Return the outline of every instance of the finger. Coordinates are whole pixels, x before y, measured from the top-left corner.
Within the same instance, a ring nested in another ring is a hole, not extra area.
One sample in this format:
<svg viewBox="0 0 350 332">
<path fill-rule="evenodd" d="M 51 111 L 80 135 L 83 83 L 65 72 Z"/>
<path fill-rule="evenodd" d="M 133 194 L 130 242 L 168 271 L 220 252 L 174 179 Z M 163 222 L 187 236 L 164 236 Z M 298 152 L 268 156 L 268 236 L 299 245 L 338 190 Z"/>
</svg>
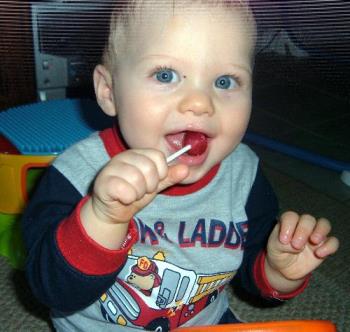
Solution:
<svg viewBox="0 0 350 332">
<path fill-rule="evenodd" d="M 268 246 L 268 251 L 272 252 L 287 253 L 297 253 L 300 251 L 292 247 L 290 243 L 285 244 L 281 242 L 279 235 L 281 231 L 281 227 L 282 223 L 277 223 L 273 229 L 269 237 Z"/>
<path fill-rule="evenodd" d="M 120 156 L 112 166 L 119 172 L 115 175 L 122 177 L 136 187 L 139 194 L 137 198 L 141 198 L 145 194 L 154 192 L 157 188 L 160 180 L 166 177 L 168 167 L 166 163 L 164 154 L 160 151 L 152 149 L 146 149 L 138 150 L 129 150 L 121 154 Z"/>
<path fill-rule="evenodd" d="M 316 249 L 315 254 L 318 257 L 323 259 L 330 255 L 334 254 L 338 249 L 339 247 L 339 241 L 337 238 L 332 236 L 332 237 L 327 238 L 327 239 L 320 247 Z"/>
<path fill-rule="evenodd" d="M 331 229 L 331 224 L 328 219 L 324 218 L 319 218 L 321 219 L 318 219 L 316 226 L 313 232 L 310 237 L 310 239 L 311 243 L 316 244 L 316 245 L 322 243 L 326 238 L 329 233 L 330 233 Z"/>
<path fill-rule="evenodd" d="M 104 188 L 107 188 L 105 193 L 106 197 L 103 197 L 104 193 L 99 194 L 97 191 L 97 195 L 104 200 L 112 202 L 118 201 L 125 205 L 129 205 L 137 199 L 139 195 L 135 187 L 131 185 L 128 181 L 124 179 L 119 177 L 112 176 L 104 180 L 109 184 Z"/>
<path fill-rule="evenodd" d="M 162 151 L 151 149 L 135 149 L 133 150 L 129 150 L 123 157 L 123 161 L 127 163 L 131 164 L 143 169 L 144 169 L 146 173 L 149 169 L 153 172 L 153 167 L 156 168 L 159 179 L 163 179 L 167 176 L 168 170 L 168 166 L 166 162 L 166 158 Z"/>
<path fill-rule="evenodd" d="M 303 214 L 300 218 L 296 228 L 294 232 L 293 237 L 291 243 L 294 248 L 299 250 L 303 248 L 308 241 L 310 237 L 311 233 L 312 234 L 316 224 L 316 219 L 312 216 L 307 214 Z"/>
<path fill-rule="evenodd" d="M 147 193 L 153 193 L 158 187 L 159 182 L 166 177 L 167 173 L 167 166 L 165 162 L 165 158 L 164 158 L 158 153 L 153 153 L 148 156 L 146 155 L 139 155 L 137 159 L 137 163 L 135 165 L 142 174 L 145 182 L 145 189 Z"/>
<path fill-rule="evenodd" d="M 181 164 L 176 164 L 178 165 L 170 166 L 168 169 L 168 173 L 166 178 L 159 183 L 157 191 L 158 193 L 176 184 L 177 184 L 183 180 L 188 176 L 189 172 L 189 167 L 185 165 Z"/>
<path fill-rule="evenodd" d="M 128 163 L 129 159 L 126 155 L 120 160 L 115 160 L 103 169 L 103 170 L 96 180 L 96 187 L 106 188 L 105 190 L 112 193 L 117 192 L 118 187 L 115 185 L 121 185 L 124 189 L 123 183 L 117 180 L 123 179 L 124 182 L 129 183 L 129 185 L 133 187 L 136 194 L 136 199 L 142 198 L 147 192 L 147 180 L 139 166 L 134 164 Z M 136 158 L 134 153 L 134 163 Z M 117 198 L 122 200 L 122 196 Z M 158 176 L 157 181 L 158 183 Z"/>
<path fill-rule="evenodd" d="M 139 199 L 143 197 L 147 192 L 147 181 L 145 176 L 138 166 L 128 164 L 121 162 L 118 167 L 118 176 L 114 175 L 114 177 L 118 179 L 122 179 L 128 183 L 133 187 L 137 194 L 136 198 Z M 113 184 L 108 184 L 109 187 Z"/>
<path fill-rule="evenodd" d="M 299 215 L 296 213 L 292 211 L 288 211 L 284 213 L 283 213 L 280 218 L 280 224 L 279 241 L 283 244 L 288 244 L 291 242 L 294 232 L 294 231 L 299 220 Z"/>
</svg>

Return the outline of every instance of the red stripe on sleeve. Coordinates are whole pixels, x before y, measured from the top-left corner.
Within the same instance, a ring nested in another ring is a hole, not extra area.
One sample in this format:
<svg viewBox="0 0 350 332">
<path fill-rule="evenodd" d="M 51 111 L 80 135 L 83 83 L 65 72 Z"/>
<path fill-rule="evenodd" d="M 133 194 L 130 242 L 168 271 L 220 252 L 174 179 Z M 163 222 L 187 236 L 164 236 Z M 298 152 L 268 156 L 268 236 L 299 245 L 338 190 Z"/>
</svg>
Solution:
<svg viewBox="0 0 350 332">
<path fill-rule="evenodd" d="M 265 261 L 266 253 L 264 249 L 258 256 L 255 262 L 253 270 L 253 275 L 257 286 L 260 290 L 263 296 L 269 298 L 274 298 L 278 300 L 287 300 L 295 297 L 303 292 L 308 285 L 310 280 L 311 274 L 308 275 L 302 285 L 292 292 L 290 293 L 281 293 L 271 287 L 267 278 L 265 271 Z"/>
<path fill-rule="evenodd" d="M 121 249 L 117 250 L 111 250 L 103 247 L 89 237 L 81 223 L 80 216 L 81 208 L 89 197 L 85 197 L 80 202 L 77 207 L 70 216 L 65 219 L 59 226 L 56 235 L 58 246 L 62 254 L 68 262 L 72 266 L 85 274 L 92 275 L 103 275 L 112 273 L 118 270 L 125 262 L 128 252 L 134 243 L 137 241 L 138 235 L 136 224 L 132 220 L 130 223 L 127 237 Z"/>
</svg>

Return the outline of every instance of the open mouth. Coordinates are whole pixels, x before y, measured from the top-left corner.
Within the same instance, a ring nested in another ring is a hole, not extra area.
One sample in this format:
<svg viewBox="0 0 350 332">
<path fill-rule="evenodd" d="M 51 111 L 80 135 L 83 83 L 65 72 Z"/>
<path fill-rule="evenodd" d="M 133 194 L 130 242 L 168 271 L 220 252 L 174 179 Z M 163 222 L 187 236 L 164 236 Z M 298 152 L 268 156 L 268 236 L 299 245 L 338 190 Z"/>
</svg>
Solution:
<svg viewBox="0 0 350 332">
<path fill-rule="evenodd" d="M 165 137 L 168 143 L 174 150 L 178 150 L 187 145 L 191 145 L 191 149 L 186 153 L 190 156 L 199 156 L 205 153 L 207 149 L 208 145 L 208 136 L 204 133 L 192 131 L 185 131 L 177 133 L 170 134 Z"/>
</svg>

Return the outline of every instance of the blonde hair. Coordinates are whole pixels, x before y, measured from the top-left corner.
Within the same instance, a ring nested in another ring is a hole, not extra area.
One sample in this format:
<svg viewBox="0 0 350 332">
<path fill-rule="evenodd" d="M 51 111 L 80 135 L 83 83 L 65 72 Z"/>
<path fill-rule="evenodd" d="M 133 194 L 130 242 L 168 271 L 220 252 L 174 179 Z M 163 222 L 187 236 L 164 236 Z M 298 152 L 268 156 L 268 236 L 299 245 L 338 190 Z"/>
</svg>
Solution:
<svg viewBox="0 0 350 332">
<path fill-rule="evenodd" d="M 184 8 L 187 6 L 201 5 L 213 7 L 234 8 L 239 9 L 243 17 L 252 29 L 252 36 L 253 45 L 255 45 L 256 35 L 256 27 L 253 13 L 249 5 L 249 0 L 117 0 L 113 2 L 114 6 L 111 16 L 110 22 L 109 35 L 102 59 L 103 64 L 112 72 L 116 68 L 118 59 L 120 55 L 121 51 L 128 41 L 128 28 L 138 20 L 144 19 L 143 13 L 145 8 L 151 8 L 156 13 L 160 15 L 164 12 L 169 12 L 169 9 L 174 12 L 176 8 Z"/>
</svg>

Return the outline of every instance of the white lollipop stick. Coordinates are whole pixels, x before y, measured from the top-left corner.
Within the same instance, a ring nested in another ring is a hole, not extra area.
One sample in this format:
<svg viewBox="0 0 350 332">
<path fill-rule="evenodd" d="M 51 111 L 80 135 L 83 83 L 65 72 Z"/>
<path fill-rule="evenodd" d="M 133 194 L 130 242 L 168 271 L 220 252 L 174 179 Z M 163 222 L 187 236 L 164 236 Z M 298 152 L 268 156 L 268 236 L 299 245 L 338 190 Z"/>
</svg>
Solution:
<svg viewBox="0 0 350 332">
<path fill-rule="evenodd" d="M 186 146 L 182 148 L 174 153 L 167 157 L 166 161 L 168 164 L 183 154 L 188 151 L 192 148 L 191 145 L 186 145 Z"/>
</svg>

